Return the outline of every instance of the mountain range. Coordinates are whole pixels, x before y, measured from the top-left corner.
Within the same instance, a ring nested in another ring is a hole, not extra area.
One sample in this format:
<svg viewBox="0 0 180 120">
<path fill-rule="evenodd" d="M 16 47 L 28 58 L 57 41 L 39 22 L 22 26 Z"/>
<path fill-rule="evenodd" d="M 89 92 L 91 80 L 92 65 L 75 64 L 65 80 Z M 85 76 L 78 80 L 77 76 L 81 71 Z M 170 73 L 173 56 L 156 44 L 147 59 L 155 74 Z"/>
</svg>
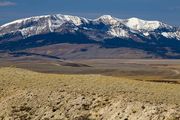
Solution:
<svg viewBox="0 0 180 120">
<path fill-rule="evenodd" d="M 49 56 L 67 59 L 98 58 L 180 58 L 180 28 L 173 26 L 167 24 L 159 21 L 150 21 L 144 20 L 137 18 L 121 19 L 113 17 L 109 15 L 104 15 L 96 19 L 87 19 L 82 17 L 67 15 L 55 14 L 57 15 L 49 15 L 39 16 L 21 19 L 0 26 L 0 52 L 18 55 L 34 55 Z"/>
</svg>

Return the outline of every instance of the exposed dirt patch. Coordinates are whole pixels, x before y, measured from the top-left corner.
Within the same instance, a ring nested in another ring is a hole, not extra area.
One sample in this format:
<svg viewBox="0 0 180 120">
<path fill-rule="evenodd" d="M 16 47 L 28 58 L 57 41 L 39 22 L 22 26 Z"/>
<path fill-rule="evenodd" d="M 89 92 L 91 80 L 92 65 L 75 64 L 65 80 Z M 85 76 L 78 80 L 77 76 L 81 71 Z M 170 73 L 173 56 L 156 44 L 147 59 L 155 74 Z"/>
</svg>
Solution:
<svg viewBox="0 0 180 120">
<path fill-rule="evenodd" d="M 65 62 L 60 64 L 63 66 L 67 66 L 74 67 L 91 67 L 91 66 L 84 64 L 72 63 Z"/>
<path fill-rule="evenodd" d="M 135 79 L 137 81 L 149 82 L 162 83 L 175 84 L 180 84 L 180 82 L 177 80 L 147 80 Z"/>
<path fill-rule="evenodd" d="M 180 84 L 180 82 L 173 80 L 147 80 L 148 82 L 152 82 L 163 83 L 176 84 Z"/>
</svg>

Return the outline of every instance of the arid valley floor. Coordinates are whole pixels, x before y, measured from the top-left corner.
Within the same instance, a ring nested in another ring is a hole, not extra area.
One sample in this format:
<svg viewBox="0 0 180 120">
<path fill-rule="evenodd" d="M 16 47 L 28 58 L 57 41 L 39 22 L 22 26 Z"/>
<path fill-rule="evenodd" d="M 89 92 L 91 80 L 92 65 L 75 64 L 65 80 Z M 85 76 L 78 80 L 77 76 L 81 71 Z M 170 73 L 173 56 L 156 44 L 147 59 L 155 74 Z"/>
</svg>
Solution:
<svg viewBox="0 0 180 120">
<path fill-rule="evenodd" d="M 57 60 L 46 58 L 29 57 L 23 58 L 7 58 L 0 59 L 0 120 L 77 120 L 180 120 L 180 60 L 154 60 L 132 59 L 106 59 L 76 60 L 67 61 L 65 60 Z"/>
</svg>

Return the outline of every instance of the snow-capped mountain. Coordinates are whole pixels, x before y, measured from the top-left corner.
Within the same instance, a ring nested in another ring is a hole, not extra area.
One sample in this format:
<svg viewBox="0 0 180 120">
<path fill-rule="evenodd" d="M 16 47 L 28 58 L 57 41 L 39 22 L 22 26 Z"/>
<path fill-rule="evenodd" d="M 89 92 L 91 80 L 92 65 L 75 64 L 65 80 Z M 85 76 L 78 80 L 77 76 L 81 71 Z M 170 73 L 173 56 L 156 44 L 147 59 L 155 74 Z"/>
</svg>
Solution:
<svg viewBox="0 0 180 120">
<path fill-rule="evenodd" d="M 86 19 L 80 18 L 76 16 L 60 15 L 46 15 L 44 16 L 39 16 L 28 18 L 17 20 L 6 24 L 1 26 L 0 29 L 0 33 L 3 34 L 18 32 L 22 32 L 21 33 L 23 37 L 27 37 L 35 35 L 42 34 L 50 32 L 54 32 L 58 29 L 60 29 L 62 25 L 67 23 L 75 25 L 74 26 L 75 29 L 77 25 L 78 26 L 82 24 L 82 22 L 89 22 Z"/>
<path fill-rule="evenodd" d="M 19 32 L 22 34 L 23 38 L 25 37 L 29 37 L 34 35 L 43 34 L 51 32 L 60 32 L 67 28 L 67 26 L 71 26 L 71 32 L 74 32 L 80 30 L 84 30 L 89 31 L 96 30 L 101 32 L 103 31 L 106 37 L 104 38 L 111 37 L 124 37 L 128 38 L 135 33 L 140 34 L 145 36 L 149 36 L 152 34 L 163 35 L 164 37 L 171 38 L 175 38 L 179 40 L 180 40 L 180 34 L 179 36 L 180 31 L 179 31 L 174 27 L 163 23 L 158 21 L 147 21 L 136 18 L 124 19 L 120 19 L 113 17 L 109 15 L 104 15 L 94 20 L 84 18 L 75 16 L 56 14 L 58 15 L 49 15 L 32 17 L 18 20 L 0 26 L 0 35 L 4 35 L 6 34 Z M 104 24 L 104 28 L 97 28 L 98 24 L 99 26 L 103 23 Z"/>
<path fill-rule="evenodd" d="M 121 19 L 113 17 L 109 15 L 103 15 L 96 19 L 87 19 L 82 17 L 67 15 L 55 14 L 57 15 L 49 15 L 39 16 L 21 19 L 0 26 L 0 50 L 7 50 L 11 49 L 13 50 L 21 48 L 26 49 L 27 46 L 32 47 L 37 47 L 45 45 L 55 44 L 60 43 L 95 43 L 104 47 L 128 47 L 133 48 L 142 49 L 149 52 L 160 51 L 156 54 L 163 54 L 176 53 L 180 52 L 180 28 L 169 25 L 159 21 L 150 21 L 144 20 L 137 18 Z M 19 44 L 19 48 L 17 47 Z"/>
</svg>

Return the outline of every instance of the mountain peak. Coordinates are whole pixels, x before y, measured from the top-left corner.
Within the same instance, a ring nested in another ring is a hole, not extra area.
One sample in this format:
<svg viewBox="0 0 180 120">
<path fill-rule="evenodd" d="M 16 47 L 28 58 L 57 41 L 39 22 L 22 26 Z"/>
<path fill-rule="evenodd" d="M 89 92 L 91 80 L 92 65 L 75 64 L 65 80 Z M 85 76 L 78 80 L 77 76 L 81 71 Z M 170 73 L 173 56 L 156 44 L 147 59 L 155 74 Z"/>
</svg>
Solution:
<svg viewBox="0 0 180 120">
<path fill-rule="evenodd" d="M 110 15 L 103 15 L 98 18 L 99 19 L 112 19 L 114 18 Z"/>
<path fill-rule="evenodd" d="M 78 26 L 82 24 L 82 20 L 86 21 L 86 22 L 88 21 L 84 18 L 83 18 L 76 16 L 69 15 L 55 14 L 57 15 L 53 15 L 58 19 L 66 21 L 69 21 Z"/>
<path fill-rule="evenodd" d="M 137 30 L 143 30 L 152 31 L 160 27 L 162 23 L 158 21 L 148 21 L 133 17 L 134 18 L 127 19 L 125 23 L 126 25 L 132 29 Z"/>
<path fill-rule="evenodd" d="M 116 18 L 114 17 L 113 17 L 110 15 L 103 15 L 98 18 L 94 20 L 96 21 L 99 21 L 104 23 L 107 24 L 116 24 L 116 23 L 120 21 Z"/>
</svg>

